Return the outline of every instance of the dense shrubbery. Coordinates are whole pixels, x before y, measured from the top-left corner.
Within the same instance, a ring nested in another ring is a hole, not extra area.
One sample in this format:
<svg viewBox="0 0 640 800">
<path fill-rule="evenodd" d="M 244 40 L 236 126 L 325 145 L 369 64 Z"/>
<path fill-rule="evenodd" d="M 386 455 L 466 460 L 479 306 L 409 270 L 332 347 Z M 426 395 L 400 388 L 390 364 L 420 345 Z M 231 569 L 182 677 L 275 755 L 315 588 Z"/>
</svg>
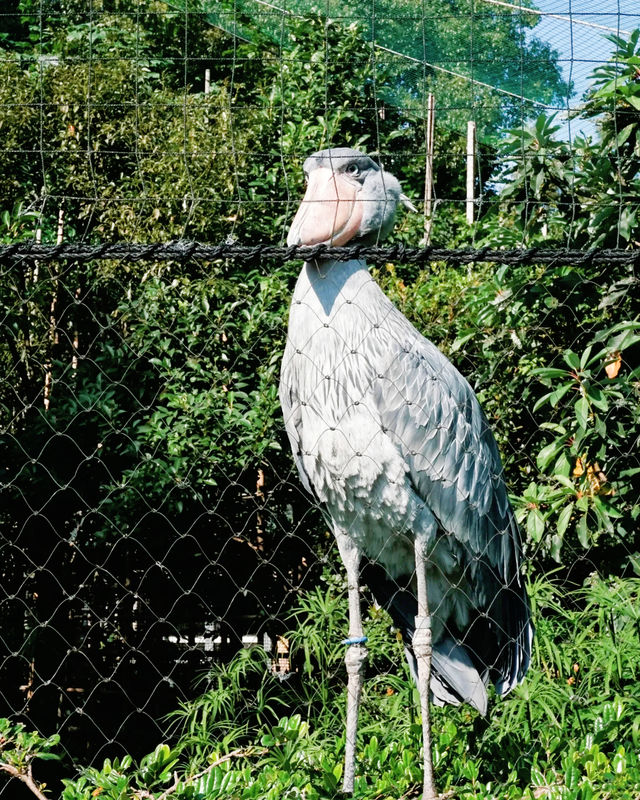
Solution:
<svg viewBox="0 0 640 800">
<path fill-rule="evenodd" d="M 467 708 L 434 709 L 434 757 L 441 790 L 453 790 L 458 798 L 552 798 L 572 800 L 601 797 L 634 798 L 640 790 L 640 714 L 639 580 L 605 581 L 595 577 L 583 589 L 570 593 L 545 578 L 532 583 L 531 593 L 538 626 L 535 658 L 526 682 L 505 701 L 494 703 L 486 721 Z M 181 800 L 201 798 L 333 798 L 339 790 L 343 752 L 344 666 L 340 636 L 347 603 L 336 579 L 331 579 L 300 600 L 290 619 L 292 652 L 301 669 L 284 682 L 268 674 L 268 660 L 261 649 L 245 650 L 208 674 L 201 696 L 174 713 L 174 746 L 163 744 L 137 762 L 127 756 L 81 772 L 80 777 L 65 781 L 63 800 L 81 800 L 97 796 L 110 800 L 140 796 Z M 417 796 L 421 777 L 416 691 L 405 664 L 401 644 L 390 637 L 388 616 L 372 606 L 366 621 L 371 655 L 363 700 L 356 798 L 392 798 Z M 1 723 L 0 767 L 27 779 L 35 759 L 56 756 L 59 737 L 46 740 L 6 721 Z"/>
<path fill-rule="evenodd" d="M 275 394 L 287 305 L 296 264 L 271 269 L 223 262 L 212 264 L 100 264 L 14 265 L 0 274 L 3 462 L 2 536 L 35 559 L 51 535 L 73 562 L 106 563 L 111 547 L 134 542 L 128 575 L 150 612 L 136 618 L 139 630 L 155 610 L 138 552 L 183 571 L 179 582 L 204 601 L 198 613 L 232 615 L 227 597 L 209 599 L 205 569 L 181 564 L 173 543 L 201 538 L 215 555 L 216 579 L 237 569 L 233 591 L 243 604 L 238 616 L 271 619 L 286 613 L 297 671 L 285 682 L 266 676 L 262 651 L 244 651 L 212 672 L 200 696 L 173 715 L 174 739 L 138 762 L 127 756 L 67 782 L 63 798 L 332 797 L 339 783 L 342 755 L 344 597 L 340 580 L 328 580 L 316 591 L 298 594 L 311 554 L 329 550 L 326 533 L 293 479 Z M 496 431 L 525 537 L 537 629 L 534 665 L 525 683 L 483 721 L 467 709 L 436 711 L 436 760 L 440 785 L 463 797 L 541 797 L 586 800 L 606 792 L 621 798 L 638 795 L 638 580 L 638 564 L 640 295 L 636 267 L 595 268 L 587 263 L 568 267 L 437 264 L 425 271 L 389 263 L 375 275 L 395 302 L 471 379 Z M 394 75 L 375 63 L 358 30 L 318 18 L 290 22 L 290 48 L 283 52 L 267 38 L 236 43 L 196 13 L 186 17 L 160 1 L 122 23 L 126 2 L 96 3 L 90 21 L 83 3 L 70 0 L 44 31 L 34 29 L 41 3 L 15 0 L 22 17 L 4 32 L 0 94 L 5 145 L 0 158 L 0 236 L 4 242 L 35 235 L 54 242 L 61 213 L 65 238 L 145 240 L 184 237 L 280 242 L 301 188 L 303 155 L 331 143 L 380 149 L 410 195 L 421 196 L 422 166 L 410 155 L 423 149 L 423 122 L 405 111 L 377 108 L 376 95 Z M 437 243 L 505 245 L 638 246 L 639 233 L 640 105 L 638 34 L 627 43 L 616 39 L 613 61 L 597 70 L 583 113 L 597 120 L 599 134 L 568 144 L 558 139 L 554 119 L 540 117 L 531 128 L 506 133 L 508 166 L 500 172 L 494 148 L 484 148 L 483 178 L 495 178 L 473 232 L 464 225 L 463 202 L 439 205 L 432 234 Z M 411 797 L 420 778 L 414 692 L 385 614 L 370 607 L 368 625 L 372 654 L 361 726 L 359 797 Z M 54 754 L 58 744 L 6 721 L 0 729 L 0 768 L 29 780 L 34 759 Z M 441 197 L 462 199 L 461 172 L 449 167 L 464 151 L 463 136 L 441 129 L 435 177 Z M 36 619 L 20 617 L 7 605 L 2 635 L 28 636 L 35 664 L 57 656 Z M 36 599 L 46 577 L 25 565 L 11 590 Z M 137 639 L 116 619 L 103 648 L 122 652 Z M 395 238 L 414 244 L 421 238 L 423 220 L 402 217 Z M 58 609 L 77 589 L 57 572 Z M 212 92 L 202 92 L 203 67 L 211 68 Z M 108 591 L 95 608 L 114 603 Z"/>
</svg>

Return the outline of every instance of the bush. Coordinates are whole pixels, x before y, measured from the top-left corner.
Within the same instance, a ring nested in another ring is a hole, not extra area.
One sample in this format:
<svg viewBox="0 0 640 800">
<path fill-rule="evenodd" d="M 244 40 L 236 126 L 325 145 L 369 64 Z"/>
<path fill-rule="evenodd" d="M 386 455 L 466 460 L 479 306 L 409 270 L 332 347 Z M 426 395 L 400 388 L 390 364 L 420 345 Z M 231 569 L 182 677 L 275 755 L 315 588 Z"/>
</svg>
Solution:
<svg viewBox="0 0 640 800">
<path fill-rule="evenodd" d="M 636 634 L 640 617 L 640 578 L 603 580 L 594 576 L 582 589 L 568 591 L 551 578 L 539 578 L 529 587 L 538 628 L 532 666 L 525 682 L 503 701 L 493 701 L 486 720 L 468 707 L 433 709 L 434 757 L 439 789 L 454 791 L 457 798 L 483 800 L 498 796 L 531 800 L 542 795 L 563 800 L 583 800 L 605 794 L 632 799 L 640 789 L 640 765 L 637 754 L 640 743 L 640 645 Z M 80 771 L 78 777 L 65 779 L 61 800 L 86 800 L 89 796 L 115 800 L 138 796 L 180 800 L 227 798 L 266 800 L 297 797 L 332 798 L 339 791 L 344 744 L 345 675 L 341 639 L 347 626 L 346 588 L 331 576 L 300 600 L 291 615 L 291 657 L 296 669 L 282 681 L 270 672 L 270 657 L 259 648 L 240 651 L 229 664 L 216 667 L 207 675 L 203 694 L 172 714 L 175 736 L 172 744 L 162 744 L 138 762 L 128 756 Z M 417 797 L 421 780 L 419 702 L 398 642 L 386 613 L 371 605 L 366 622 L 370 653 L 360 726 L 355 798 Z M 0 726 L 2 741 L 0 768 L 25 781 L 36 759 L 55 755 L 59 738 L 44 739 L 4 720 Z"/>
</svg>

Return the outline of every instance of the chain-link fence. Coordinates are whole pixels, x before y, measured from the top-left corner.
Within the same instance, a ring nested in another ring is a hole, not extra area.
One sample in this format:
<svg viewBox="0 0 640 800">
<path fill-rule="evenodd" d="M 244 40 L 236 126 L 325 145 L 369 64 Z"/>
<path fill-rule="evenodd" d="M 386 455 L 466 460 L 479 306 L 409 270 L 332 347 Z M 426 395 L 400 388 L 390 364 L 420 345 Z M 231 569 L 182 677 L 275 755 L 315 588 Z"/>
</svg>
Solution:
<svg viewBox="0 0 640 800">
<path fill-rule="evenodd" d="M 0 120 L 1 298 L 0 715 L 47 736 L 59 733 L 63 762 L 43 762 L 37 774 L 54 788 L 76 768 L 180 742 L 198 771 L 224 753 L 224 737 L 262 758 L 282 744 L 271 730 L 280 716 L 296 714 L 339 742 L 323 761 L 299 739 L 312 779 L 326 782 L 342 758 L 344 639 L 351 635 L 342 567 L 325 511 L 356 537 L 371 536 L 362 583 L 369 653 L 359 760 L 380 782 L 355 784 L 362 796 L 385 796 L 384 775 L 404 793 L 420 783 L 416 701 L 397 630 L 410 642 L 415 590 L 412 537 L 433 511 L 441 532 L 429 556 L 437 699 L 468 703 L 437 715 L 434 753 L 440 784 L 467 786 L 480 779 L 506 786 L 547 786 L 571 752 L 579 785 L 593 736 L 615 775 L 632 775 L 637 676 L 638 475 L 639 224 L 637 35 L 610 42 L 579 104 L 553 50 L 534 38 L 539 14 L 488 1 L 459 9 L 389 3 L 375 13 L 347 3 L 313 16 L 293 2 L 287 10 L 242 2 L 211 5 L 15 1 L 0 14 Z M 503 691 L 522 678 L 526 635 L 508 595 L 520 598 L 517 532 L 507 509 L 499 461 L 465 382 L 370 290 L 374 283 L 339 285 L 328 309 L 302 298 L 331 342 L 305 354 L 310 368 L 281 413 L 278 384 L 285 343 L 304 352 L 308 321 L 287 336 L 287 315 L 300 265 L 281 244 L 304 191 L 303 161 L 329 144 L 374 152 L 421 212 L 400 214 L 388 249 L 366 246 L 374 279 L 408 319 L 446 354 L 472 386 L 495 437 L 524 549 L 524 573 L 537 632 L 529 678 L 501 704 L 489 698 L 491 726 L 469 708 L 486 702 L 451 681 L 451 659 Z M 640 21 L 619 11 L 613 18 L 571 18 L 626 32 Z M 560 107 L 577 115 L 559 127 L 550 113 Z M 401 744 L 382 759 L 390 727 Z M 202 796 L 234 796 L 229 788 L 210 786 Z M 345 323 L 333 307 L 337 298 L 352 309 Z M 79 797 L 108 792 L 98 780 Z M 386 440 L 366 427 L 374 416 Z M 576 65 L 594 55 L 571 53 Z M 15 780 L 0 793 L 15 796 Z"/>
</svg>

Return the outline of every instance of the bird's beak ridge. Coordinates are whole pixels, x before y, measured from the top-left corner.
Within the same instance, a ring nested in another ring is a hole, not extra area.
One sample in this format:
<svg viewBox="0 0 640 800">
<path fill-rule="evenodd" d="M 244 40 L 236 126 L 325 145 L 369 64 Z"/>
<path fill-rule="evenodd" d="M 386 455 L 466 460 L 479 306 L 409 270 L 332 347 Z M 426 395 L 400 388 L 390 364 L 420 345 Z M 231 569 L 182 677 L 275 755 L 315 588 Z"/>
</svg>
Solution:
<svg viewBox="0 0 640 800">
<path fill-rule="evenodd" d="M 363 213 L 362 202 L 356 198 L 360 187 L 358 183 L 326 167 L 320 167 L 311 171 L 307 190 L 290 228 L 287 240 L 289 245 L 305 245 L 309 246 L 322 243 L 335 246 L 341 246 L 345 244 L 357 234 L 360 228 Z"/>
</svg>

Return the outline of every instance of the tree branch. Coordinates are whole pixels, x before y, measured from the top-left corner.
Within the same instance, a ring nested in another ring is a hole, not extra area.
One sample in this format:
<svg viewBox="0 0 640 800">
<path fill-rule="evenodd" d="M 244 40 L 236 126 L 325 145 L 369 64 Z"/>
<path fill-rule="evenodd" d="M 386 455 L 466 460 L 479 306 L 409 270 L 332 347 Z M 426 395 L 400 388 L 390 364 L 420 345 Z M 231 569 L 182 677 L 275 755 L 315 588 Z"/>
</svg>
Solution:
<svg viewBox="0 0 640 800">
<path fill-rule="evenodd" d="M 17 778 L 22 781 L 39 800 L 50 800 L 42 792 L 32 776 L 31 765 L 28 766 L 26 773 L 22 772 L 13 765 L 5 763 L 0 763 L 0 771 L 4 771 L 8 773 L 13 777 Z"/>
<path fill-rule="evenodd" d="M 186 779 L 191 782 L 195 782 L 212 771 L 216 767 L 225 762 L 237 757 L 244 757 L 255 754 L 264 754 L 267 749 L 257 750 L 250 748 L 245 750 L 239 749 L 235 750 L 219 758 L 202 771 Z M 156 800 L 167 800 L 171 793 L 175 791 L 178 787 L 181 779 L 176 775 L 173 785 L 156 798 Z"/>
</svg>

